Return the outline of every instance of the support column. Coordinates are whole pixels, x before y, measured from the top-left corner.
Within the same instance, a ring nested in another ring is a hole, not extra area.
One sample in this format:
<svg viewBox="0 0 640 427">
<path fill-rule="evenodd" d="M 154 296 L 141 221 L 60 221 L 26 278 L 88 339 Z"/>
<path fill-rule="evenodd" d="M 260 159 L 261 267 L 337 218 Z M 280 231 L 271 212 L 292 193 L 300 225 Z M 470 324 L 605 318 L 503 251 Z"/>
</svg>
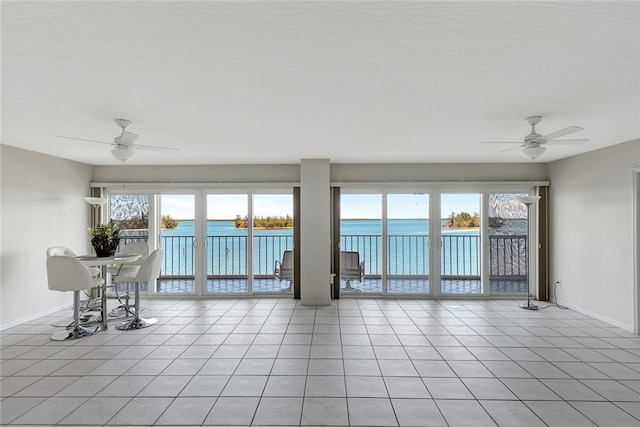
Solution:
<svg viewBox="0 0 640 427">
<path fill-rule="evenodd" d="M 330 203 L 330 163 L 328 159 L 302 159 L 300 166 L 300 219 L 301 223 L 300 252 L 300 287 L 301 305 L 331 305 L 331 233 L 330 220 L 331 216 Z"/>
</svg>

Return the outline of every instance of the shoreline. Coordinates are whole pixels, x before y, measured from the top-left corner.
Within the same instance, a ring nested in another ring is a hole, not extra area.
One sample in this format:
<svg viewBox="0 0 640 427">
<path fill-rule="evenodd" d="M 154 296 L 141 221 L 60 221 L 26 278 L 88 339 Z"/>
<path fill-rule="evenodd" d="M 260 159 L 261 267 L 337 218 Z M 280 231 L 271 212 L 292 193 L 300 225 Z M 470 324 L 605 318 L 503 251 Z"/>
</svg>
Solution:
<svg viewBox="0 0 640 427">
<path fill-rule="evenodd" d="M 480 229 L 480 227 L 470 227 L 466 228 L 460 227 L 443 227 L 440 229 L 445 230 L 452 232 L 456 232 L 475 231 L 479 231 Z"/>
<path fill-rule="evenodd" d="M 284 230 L 289 229 L 293 230 L 294 227 L 255 227 L 254 225 L 253 229 L 256 230 Z M 247 227 L 235 227 L 236 230 L 246 230 L 249 228 Z"/>
</svg>

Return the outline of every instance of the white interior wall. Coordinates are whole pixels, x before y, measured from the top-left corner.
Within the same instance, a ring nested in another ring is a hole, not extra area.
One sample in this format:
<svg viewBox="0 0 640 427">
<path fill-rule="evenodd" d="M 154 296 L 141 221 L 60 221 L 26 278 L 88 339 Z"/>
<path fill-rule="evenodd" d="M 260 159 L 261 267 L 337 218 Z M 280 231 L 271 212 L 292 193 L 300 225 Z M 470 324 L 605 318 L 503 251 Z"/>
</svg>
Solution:
<svg viewBox="0 0 640 427">
<path fill-rule="evenodd" d="M 507 164 L 479 163 L 475 164 L 331 164 L 331 182 L 391 182 L 395 181 L 402 182 L 427 181 L 431 182 L 444 181 L 475 181 L 479 182 L 544 180 L 548 180 L 546 164 L 542 163 Z"/>
<path fill-rule="evenodd" d="M 505 181 L 548 180 L 546 164 L 542 163 L 518 164 L 330 164 L 330 177 L 332 182 L 372 182 L 397 181 L 401 182 L 424 181 Z M 286 165 L 229 165 L 165 166 L 94 166 L 94 181 L 99 182 L 176 183 L 184 182 L 191 183 L 261 183 L 300 182 L 300 164 L 288 164 Z"/>
<path fill-rule="evenodd" d="M 155 166 L 94 166 L 94 181 L 102 182 L 170 183 L 259 183 L 298 182 L 300 178 L 300 166 L 296 164 L 289 164 L 285 165 L 227 165 Z"/>
<path fill-rule="evenodd" d="M 640 165 L 640 140 L 549 163 L 550 190 L 550 284 L 560 281 L 556 287 L 557 295 L 551 295 L 560 303 L 631 331 L 634 327 L 633 196 L 633 168 Z"/>
<path fill-rule="evenodd" d="M 46 273 L 46 249 L 51 246 L 64 245 L 79 253 L 87 253 L 90 249 L 88 227 L 92 208 L 84 199 L 89 193 L 92 170 L 91 166 L 0 144 L 1 189 L 0 308 L 0 330 L 34 317 L 39 317 L 64 305 L 72 306 L 73 294 L 48 291 Z"/>
</svg>

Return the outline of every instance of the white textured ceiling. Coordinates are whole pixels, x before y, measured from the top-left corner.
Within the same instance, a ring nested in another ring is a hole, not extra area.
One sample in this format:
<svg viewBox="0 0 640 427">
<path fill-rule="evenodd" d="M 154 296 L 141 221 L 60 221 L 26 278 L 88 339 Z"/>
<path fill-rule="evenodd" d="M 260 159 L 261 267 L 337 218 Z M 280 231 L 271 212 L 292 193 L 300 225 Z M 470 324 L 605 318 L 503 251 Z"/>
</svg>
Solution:
<svg viewBox="0 0 640 427">
<path fill-rule="evenodd" d="M 166 1 L 2 2 L 2 143 L 95 165 L 120 164 L 110 154 L 108 145 L 55 138 L 56 134 L 111 142 L 118 133 L 114 118 L 125 118 L 134 122 L 129 130 L 140 135 L 139 144 L 179 147 L 179 152 L 138 151 L 129 164 L 250 164 L 297 163 L 304 158 L 327 158 L 336 163 L 421 162 L 525 162 L 517 150 L 501 152 L 506 146 L 478 143 L 482 141 L 520 141 L 529 130 L 525 116 L 543 115 L 538 131 L 544 134 L 575 124 L 585 129 L 571 137 L 591 139 L 585 146 L 552 147 L 536 161 L 545 162 L 640 138 L 640 3 L 636 1 L 482 2 L 261 2 Z"/>
</svg>

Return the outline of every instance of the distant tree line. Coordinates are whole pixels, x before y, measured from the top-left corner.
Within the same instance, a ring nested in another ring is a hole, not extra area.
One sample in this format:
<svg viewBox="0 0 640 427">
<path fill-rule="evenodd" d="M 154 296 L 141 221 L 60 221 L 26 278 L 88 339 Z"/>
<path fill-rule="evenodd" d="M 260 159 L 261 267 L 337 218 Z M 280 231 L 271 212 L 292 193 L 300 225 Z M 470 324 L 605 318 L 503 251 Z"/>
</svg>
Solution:
<svg viewBox="0 0 640 427">
<path fill-rule="evenodd" d="M 475 228 L 480 227 L 480 218 L 478 213 L 475 213 L 472 215 L 467 212 L 461 212 L 457 214 L 455 212 L 451 212 L 444 226 L 451 228 Z"/>
<path fill-rule="evenodd" d="M 289 215 L 285 216 L 267 216 L 265 217 L 255 216 L 253 220 L 253 227 L 258 228 L 293 228 L 293 218 Z M 235 222 L 235 228 L 248 228 L 248 223 L 249 221 L 248 216 L 241 217 L 240 215 L 236 215 Z"/>
<path fill-rule="evenodd" d="M 454 228 L 480 228 L 480 217 L 478 213 L 471 214 L 467 212 L 461 212 L 457 214 L 455 212 L 451 212 L 445 223 L 445 227 Z M 496 229 L 502 227 L 504 223 L 503 219 L 499 217 L 489 217 L 489 228 Z"/>
<path fill-rule="evenodd" d="M 148 215 L 144 213 L 138 216 L 132 216 L 132 217 L 117 221 L 117 224 L 120 229 L 148 229 Z M 173 229 L 177 227 L 177 221 L 169 215 L 162 215 L 161 220 L 161 227 L 164 229 Z"/>
</svg>

